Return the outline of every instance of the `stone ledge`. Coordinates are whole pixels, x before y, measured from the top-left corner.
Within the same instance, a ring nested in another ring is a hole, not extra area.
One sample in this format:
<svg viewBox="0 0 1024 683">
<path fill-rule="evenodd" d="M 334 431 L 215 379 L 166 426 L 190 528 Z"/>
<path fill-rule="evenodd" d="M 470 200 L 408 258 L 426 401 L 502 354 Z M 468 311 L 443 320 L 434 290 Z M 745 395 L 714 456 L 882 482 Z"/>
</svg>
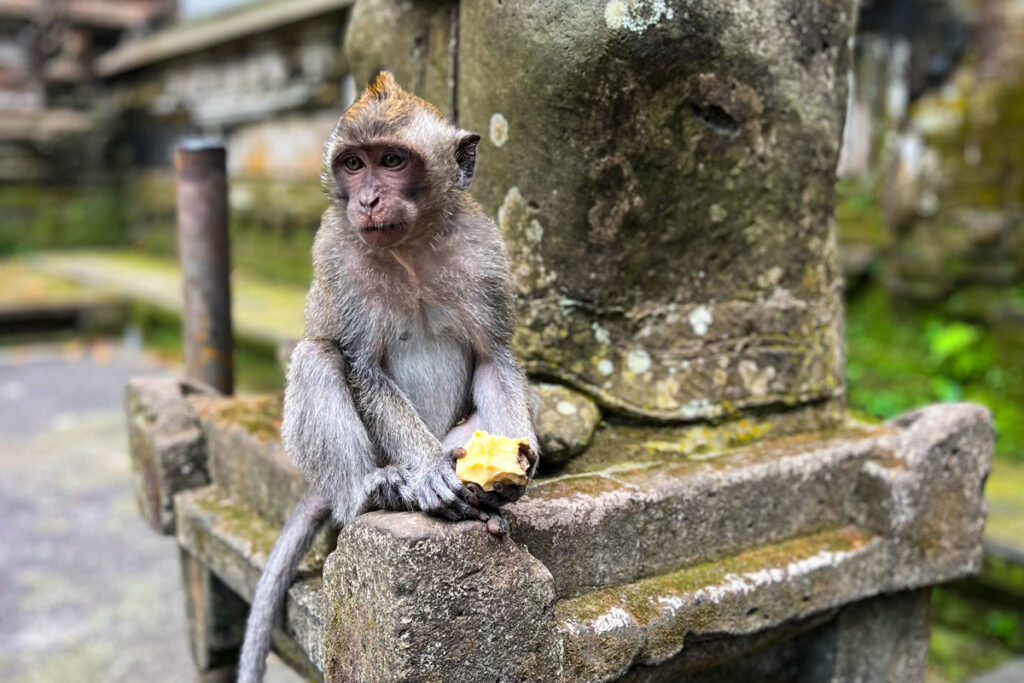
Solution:
<svg viewBox="0 0 1024 683">
<path fill-rule="evenodd" d="M 160 533 L 173 534 L 175 525 L 173 497 L 177 492 L 209 484 L 205 440 L 188 397 L 215 393 L 214 389 L 190 379 L 135 377 L 128 382 L 125 395 L 129 444 L 136 498 L 142 515 L 149 525 Z"/>
<path fill-rule="evenodd" d="M 854 426 L 832 435 L 787 437 L 718 453 L 689 456 L 675 452 L 673 438 L 685 432 L 613 427 L 605 431 L 623 430 L 619 437 L 603 434 L 602 441 L 631 440 L 621 446 L 622 462 L 597 472 L 538 480 L 522 500 L 506 509 L 514 538 L 550 569 L 559 599 L 629 582 L 735 554 L 751 547 L 803 536 L 831 527 L 854 524 L 884 537 L 909 541 L 901 551 L 927 565 L 948 579 L 976 568 L 981 549 L 976 540 L 983 522 L 982 486 L 992 442 L 992 426 L 987 410 L 967 404 L 947 404 L 928 407 L 881 427 Z M 276 424 L 280 408 L 277 399 L 201 399 L 193 400 L 207 441 L 212 479 L 223 490 L 272 523 L 279 526 L 304 489 L 301 477 L 288 461 L 278 439 Z"/>
<path fill-rule="evenodd" d="M 557 604 L 558 628 L 565 645 L 564 680 L 612 680 L 637 665 L 658 665 L 682 651 L 686 639 L 719 632 L 746 636 L 874 595 L 907 586 L 893 586 L 885 579 L 888 573 L 887 548 L 883 539 L 849 525 L 742 553 L 729 558 L 692 567 L 625 586 L 610 588 Z"/>
<path fill-rule="evenodd" d="M 498 672 L 511 680 L 609 680 L 635 667 L 657 666 L 680 654 L 689 638 L 744 636 L 814 618 L 849 603 L 881 594 L 929 586 L 976 572 L 982 555 L 983 487 L 992 446 L 991 418 L 984 409 L 964 403 L 925 408 L 879 428 L 852 431 L 832 438 L 782 439 L 696 461 L 681 460 L 618 466 L 599 472 L 538 482 L 524 499 L 509 507 L 511 539 L 493 539 L 479 522 L 448 523 L 412 513 L 369 513 L 345 528 L 324 566 L 323 588 L 313 581 L 330 545 L 320 545 L 304 563 L 302 580 L 290 591 L 283 649 L 292 641 L 330 680 L 371 679 L 373 672 L 390 671 L 389 680 L 423 680 L 431 672 L 446 680 L 473 680 L 474 671 Z M 249 599 L 280 526 L 219 485 L 177 494 L 178 542 L 245 599 Z M 225 435 L 221 449 L 235 467 L 220 480 L 244 492 L 273 473 L 271 451 L 281 448 L 268 432 L 260 448 L 251 449 L 252 428 L 219 425 Z"/>
</svg>

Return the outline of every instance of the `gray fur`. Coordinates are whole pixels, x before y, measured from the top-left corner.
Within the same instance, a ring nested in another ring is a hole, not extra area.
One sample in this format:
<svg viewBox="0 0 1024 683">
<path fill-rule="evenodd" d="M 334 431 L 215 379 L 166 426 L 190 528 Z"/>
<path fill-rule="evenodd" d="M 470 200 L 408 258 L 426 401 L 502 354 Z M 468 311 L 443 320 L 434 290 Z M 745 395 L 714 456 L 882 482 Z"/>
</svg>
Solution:
<svg viewBox="0 0 1024 683">
<path fill-rule="evenodd" d="M 470 183 L 478 138 L 445 122 L 431 107 L 393 86 L 393 81 L 372 87 L 343 118 L 325 145 L 324 189 L 332 202 L 323 217 L 313 248 L 314 279 L 307 298 L 305 335 L 292 355 L 285 398 L 282 436 L 286 450 L 305 477 L 313 499 L 328 501 L 335 524 L 344 525 L 361 512 L 372 509 L 421 510 L 455 519 L 473 516 L 475 510 L 464 502 L 468 495 L 452 468 L 451 451 L 465 444 L 476 428 L 515 438 L 528 437 L 535 454 L 540 452 L 529 409 L 526 382 L 510 348 L 515 319 L 507 253 L 499 229 L 462 190 Z M 425 162 L 427 181 L 416 201 L 416 223 L 405 240 L 390 248 L 374 248 L 364 241 L 347 216 L 347 195 L 334 174 L 335 160 L 347 147 L 381 140 L 414 150 Z M 275 570 L 262 576 L 249 621 L 239 680 L 258 682 L 269 647 L 269 631 L 295 568 L 316 528 L 297 530 L 299 525 L 313 520 L 296 512 L 271 555 Z"/>
</svg>

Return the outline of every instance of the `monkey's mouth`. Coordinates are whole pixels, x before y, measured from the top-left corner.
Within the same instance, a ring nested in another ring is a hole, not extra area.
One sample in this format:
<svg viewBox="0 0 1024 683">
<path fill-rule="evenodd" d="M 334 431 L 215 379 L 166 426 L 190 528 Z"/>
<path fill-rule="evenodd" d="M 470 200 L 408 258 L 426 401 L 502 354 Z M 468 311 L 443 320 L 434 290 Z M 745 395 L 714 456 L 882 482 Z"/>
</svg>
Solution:
<svg viewBox="0 0 1024 683">
<path fill-rule="evenodd" d="M 379 247 L 390 246 L 398 242 L 408 233 L 409 224 L 401 222 L 383 224 L 375 223 L 362 227 L 362 234 L 365 240 L 371 244 Z"/>
</svg>

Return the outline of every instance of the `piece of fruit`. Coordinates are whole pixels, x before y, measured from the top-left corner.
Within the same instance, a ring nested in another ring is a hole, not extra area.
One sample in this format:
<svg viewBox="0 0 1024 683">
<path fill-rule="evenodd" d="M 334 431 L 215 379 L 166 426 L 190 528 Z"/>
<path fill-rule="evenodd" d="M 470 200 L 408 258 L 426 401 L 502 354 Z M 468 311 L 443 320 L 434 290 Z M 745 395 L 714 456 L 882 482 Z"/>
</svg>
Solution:
<svg viewBox="0 0 1024 683">
<path fill-rule="evenodd" d="M 478 429 L 465 447 L 466 455 L 456 461 L 456 473 L 463 482 L 479 484 L 484 491 L 493 491 L 495 484 L 500 483 L 508 485 L 524 485 L 528 483 L 527 471 L 529 467 L 529 461 L 520 449 L 520 444 L 528 444 L 528 439 L 518 439 L 493 435 Z"/>
</svg>

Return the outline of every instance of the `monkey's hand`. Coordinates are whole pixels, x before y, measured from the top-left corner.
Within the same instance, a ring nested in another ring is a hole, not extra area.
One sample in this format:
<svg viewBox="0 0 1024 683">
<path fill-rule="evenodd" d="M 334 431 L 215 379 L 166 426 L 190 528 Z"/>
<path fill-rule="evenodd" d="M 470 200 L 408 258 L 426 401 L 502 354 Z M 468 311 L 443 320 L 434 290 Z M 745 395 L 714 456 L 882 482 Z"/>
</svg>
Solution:
<svg viewBox="0 0 1024 683">
<path fill-rule="evenodd" d="M 480 511 L 468 502 L 470 494 L 456 474 L 450 457 L 441 455 L 429 458 L 418 472 L 413 487 L 413 494 L 417 509 L 432 515 L 442 517 L 451 521 L 480 518 Z"/>
<path fill-rule="evenodd" d="M 508 524 L 501 515 L 499 508 L 503 505 L 518 500 L 526 490 L 526 486 L 499 483 L 495 483 L 492 491 L 484 491 L 480 485 L 471 482 L 464 484 L 470 494 L 469 502 L 478 506 L 481 511 L 480 519 L 486 522 L 489 531 L 496 535 L 504 535 L 508 530 Z M 530 464 L 526 474 L 531 480 L 537 471 L 538 457 L 531 447 L 525 443 L 519 445 L 521 455 L 525 456 Z M 466 453 L 463 448 L 453 450 L 453 458 L 457 459 Z M 462 452 L 456 456 L 457 451 Z"/>
</svg>

